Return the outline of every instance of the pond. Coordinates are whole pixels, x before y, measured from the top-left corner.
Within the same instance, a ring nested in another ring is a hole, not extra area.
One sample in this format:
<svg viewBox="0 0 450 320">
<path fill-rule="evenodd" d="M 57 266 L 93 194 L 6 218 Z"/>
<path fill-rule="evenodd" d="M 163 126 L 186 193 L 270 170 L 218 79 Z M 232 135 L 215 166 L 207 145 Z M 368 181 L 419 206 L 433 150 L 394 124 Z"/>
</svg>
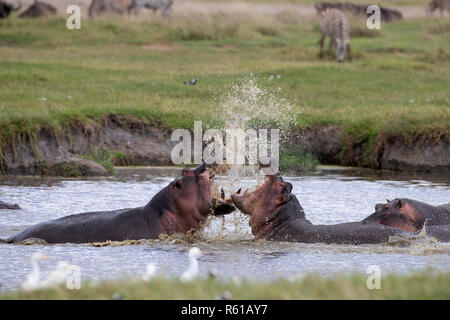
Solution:
<svg viewBox="0 0 450 320">
<path fill-rule="evenodd" d="M 387 244 L 354 246 L 346 245 L 306 244 L 257 241 L 253 240 L 247 217 L 236 211 L 225 217 L 211 217 L 201 231 L 193 237 L 172 236 L 165 239 L 145 241 L 132 244 L 126 242 L 100 244 L 22 245 L 0 244 L 0 288 L 2 292 L 19 288 L 31 268 L 30 257 L 33 252 L 39 251 L 49 256 L 49 260 L 41 262 L 41 277 L 46 277 L 55 267 L 58 261 L 64 260 L 80 267 L 82 280 L 98 281 L 123 277 L 140 278 L 149 262 L 155 263 L 161 276 L 178 277 L 186 270 L 188 263 L 187 252 L 193 246 L 197 246 L 207 253 L 199 259 L 200 275 L 205 278 L 210 270 L 216 270 L 219 278 L 226 280 L 237 277 L 259 280 L 267 280 L 283 277 L 293 277 L 306 273 L 314 272 L 325 276 L 353 272 L 365 273 L 370 265 L 379 265 L 382 275 L 425 269 L 450 272 L 450 244 L 436 242 L 428 238 L 406 245 Z M 18 203 L 24 210 L 0 210 L 0 238 L 6 238 L 31 225 L 40 222 L 86 211 L 111 210 L 145 205 L 155 194 L 178 175 L 179 168 L 118 168 L 114 177 L 74 179 L 23 177 L 0 177 L 0 200 Z M 419 177 L 333 167 L 320 167 L 318 171 L 300 176 L 284 176 L 285 180 L 293 183 L 293 191 L 305 210 L 306 216 L 314 224 L 330 224 L 360 220 L 372 213 L 376 203 L 385 202 L 387 198 L 406 197 L 436 205 L 450 202 L 450 179 L 439 177 Z M 241 187 L 250 187 L 257 184 L 255 178 L 244 177 L 230 183 L 230 177 L 221 176 L 216 179 L 219 185 L 223 185 L 227 195 Z"/>
</svg>

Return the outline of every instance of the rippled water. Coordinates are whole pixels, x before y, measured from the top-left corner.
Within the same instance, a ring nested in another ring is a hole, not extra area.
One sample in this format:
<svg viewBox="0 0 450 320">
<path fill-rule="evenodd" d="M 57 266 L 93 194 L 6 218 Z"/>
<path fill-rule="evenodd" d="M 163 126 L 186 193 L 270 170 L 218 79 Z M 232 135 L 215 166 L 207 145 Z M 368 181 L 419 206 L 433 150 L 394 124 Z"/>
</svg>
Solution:
<svg viewBox="0 0 450 320">
<path fill-rule="evenodd" d="M 316 272 L 326 276 L 343 272 L 365 272 L 369 265 L 379 265 L 382 273 L 399 273 L 428 268 L 450 273 L 450 244 L 435 243 L 427 238 L 405 247 L 382 244 L 358 246 L 261 242 L 253 241 L 247 218 L 238 211 L 224 218 L 211 218 L 198 237 L 189 239 L 177 237 L 131 245 L 124 243 L 118 245 L 96 246 L 91 244 L 75 245 L 12 245 L 0 244 L 0 291 L 18 288 L 31 268 L 29 257 L 34 251 L 41 251 L 52 258 L 41 263 L 44 278 L 55 266 L 58 261 L 65 260 L 80 267 L 82 279 L 95 281 L 123 276 L 140 277 L 145 270 L 147 262 L 155 262 L 161 274 L 171 277 L 177 277 L 187 268 L 187 250 L 194 244 L 208 253 L 200 258 L 200 268 L 202 276 L 206 276 L 208 270 L 217 269 L 220 278 L 227 279 L 236 276 L 257 279 L 267 279 L 293 276 L 304 273 Z M 17 203 L 22 206 L 23 210 L 0 210 L 0 237 L 5 238 L 33 224 L 75 213 L 99 210 L 111 210 L 145 205 L 149 199 L 177 175 L 176 170 L 121 169 L 114 178 L 71 180 L 6 177 L 0 178 L 0 200 Z M 313 223 L 330 224 L 362 219 L 372 213 L 376 203 L 397 197 L 407 197 L 436 205 L 450 202 L 450 183 L 444 179 L 422 180 L 416 177 L 379 177 L 357 171 L 326 170 L 321 172 L 300 177 L 284 177 L 294 185 L 293 190 L 304 208 L 307 216 Z M 239 184 L 244 187 L 255 185 L 255 179 L 243 178 Z M 227 195 L 232 191 L 225 178 L 218 177 L 219 184 L 224 184 Z"/>
</svg>

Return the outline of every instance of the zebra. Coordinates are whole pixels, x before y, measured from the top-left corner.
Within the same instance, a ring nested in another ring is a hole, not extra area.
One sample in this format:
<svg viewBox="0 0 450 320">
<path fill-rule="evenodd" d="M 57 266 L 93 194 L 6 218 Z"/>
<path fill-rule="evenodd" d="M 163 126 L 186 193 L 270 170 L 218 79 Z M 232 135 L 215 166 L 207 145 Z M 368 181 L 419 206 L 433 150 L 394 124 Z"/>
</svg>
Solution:
<svg viewBox="0 0 450 320">
<path fill-rule="evenodd" d="M 133 0 L 133 2 L 130 8 L 136 12 L 139 12 L 142 8 L 151 9 L 155 12 L 158 10 L 160 10 L 162 16 L 166 16 L 164 17 L 170 16 L 171 12 L 171 9 L 173 2 L 172 0 Z"/>
<path fill-rule="evenodd" d="M 443 15 L 445 11 L 450 11 L 450 0 L 431 0 L 428 5 L 427 9 L 427 13 L 430 14 L 431 14 L 437 9 L 439 9 L 441 17 Z"/>
<path fill-rule="evenodd" d="M 94 19 L 98 17 L 101 13 L 111 11 L 109 12 L 114 12 L 119 14 L 130 13 L 130 8 L 132 4 L 133 0 L 92 0 L 91 4 L 88 11 L 89 13 L 89 17 Z"/>
<path fill-rule="evenodd" d="M 350 26 L 348 21 L 345 15 L 339 9 L 328 8 L 321 12 L 321 20 L 320 24 L 321 36 L 319 40 L 320 48 L 320 58 L 323 58 L 323 49 L 324 43 L 326 36 L 330 36 L 329 48 L 329 52 L 331 57 L 333 47 L 335 47 L 336 60 L 339 62 L 343 62 L 345 55 L 346 50 L 348 53 L 349 60 L 352 61 L 349 42 L 350 40 Z"/>
<path fill-rule="evenodd" d="M 172 0 L 92 0 L 91 4 L 89 8 L 89 17 L 94 19 L 98 17 L 101 13 L 106 12 L 114 12 L 120 14 L 138 14 L 142 8 L 151 9 L 155 12 L 159 9 L 163 16 L 170 16 L 171 7 L 173 3 Z"/>
<path fill-rule="evenodd" d="M 53 6 L 49 4 L 35 0 L 34 0 L 33 4 L 30 6 L 24 11 L 19 15 L 19 18 L 36 18 L 40 17 L 56 15 L 57 13 L 57 9 Z"/>
<path fill-rule="evenodd" d="M 7 18 L 10 14 L 11 12 L 20 10 L 22 6 L 22 5 L 21 1 L 19 1 L 18 5 L 14 7 L 14 6 L 6 2 L 2 1 L 0 1 L 0 19 Z"/>
<path fill-rule="evenodd" d="M 348 2 L 316 2 L 314 6 L 315 6 L 317 12 L 320 13 L 328 8 L 332 8 L 347 12 L 352 14 L 356 16 L 369 16 L 367 9 L 368 5 L 350 3 Z M 379 5 L 381 16 L 381 20 L 384 22 L 390 22 L 396 20 L 400 20 L 404 18 L 401 12 L 397 10 L 388 8 Z"/>
</svg>

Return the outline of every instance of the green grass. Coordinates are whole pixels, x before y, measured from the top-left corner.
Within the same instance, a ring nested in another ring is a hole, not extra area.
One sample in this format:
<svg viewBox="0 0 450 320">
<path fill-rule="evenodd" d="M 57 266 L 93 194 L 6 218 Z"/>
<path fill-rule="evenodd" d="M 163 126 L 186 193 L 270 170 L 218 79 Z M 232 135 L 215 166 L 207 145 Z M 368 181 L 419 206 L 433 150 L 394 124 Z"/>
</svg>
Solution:
<svg viewBox="0 0 450 320">
<path fill-rule="evenodd" d="M 115 172 L 114 166 L 116 162 L 122 165 L 126 163 L 126 157 L 123 153 L 112 150 L 102 150 L 97 148 L 92 151 L 93 152 L 89 155 L 82 156 L 93 161 L 104 167 L 110 174 L 114 174 Z"/>
<path fill-rule="evenodd" d="M 282 174 L 301 174 L 299 173 L 310 171 L 316 168 L 319 163 L 316 157 L 311 153 L 306 151 L 294 152 L 290 151 L 286 151 L 280 154 L 280 163 L 279 167 Z"/>
<path fill-rule="evenodd" d="M 446 274 L 437 274 L 430 272 L 422 272 L 403 275 L 389 275 L 381 277 L 381 289 L 368 290 L 366 283 L 368 276 L 363 274 L 334 276 L 330 278 L 326 278 L 316 275 L 308 275 L 299 280 L 292 281 L 284 280 L 277 280 L 270 282 L 252 282 L 246 281 L 238 283 L 232 281 L 226 282 L 205 279 L 189 283 L 183 283 L 177 280 L 155 279 L 148 283 L 130 280 L 120 280 L 104 282 L 98 285 L 83 283 L 80 290 L 69 290 L 62 286 L 57 288 L 30 292 L 18 291 L 4 294 L 0 299 L 109 299 L 119 295 L 125 299 L 213 299 L 223 292 L 228 290 L 232 295 L 232 299 L 441 299 L 446 300 L 450 299 L 450 276 Z"/>
<path fill-rule="evenodd" d="M 331 57 L 319 60 L 317 42 L 319 36 L 317 19 L 298 20 L 222 14 L 183 16 L 167 21 L 158 18 L 146 19 L 107 18 L 96 21 L 83 21 L 82 30 L 70 31 L 65 28 L 65 21 L 61 18 L 35 19 L 24 20 L 13 18 L 0 21 L 0 150 L 8 144 L 12 136 L 26 132 L 30 133 L 44 126 L 62 128 L 72 121 L 100 120 L 110 113 L 123 114 L 156 120 L 169 127 L 192 128 L 194 119 L 217 124 L 217 97 L 230 90 L 231 84 L 252 72 L 261 88 L 273 90 L 280 88 L 279 95 L 292 102 L 296 126 L 301 127 L 330 123 L 341 124 L 350 139 L 370 140 L 373 135 L 380 132 L 406 136 L 424 133 L 433 136 L 450 133 L 450 97 L 448 87 L 450 80 L 450 31 L 448 19 L 437 19 L 397 22 L 383 25 L 383 29 L 372 34 L 361 28 L 361 21 L 351 23 L 356 30 L 351 41 L 354 63 L 337 64 Z M 193 87 L 182 84 L 195 76 L 199 77 L 199 84 Z M 282 78 L 269 81 L 269 76 L 277 74 Z"/>
</svg>

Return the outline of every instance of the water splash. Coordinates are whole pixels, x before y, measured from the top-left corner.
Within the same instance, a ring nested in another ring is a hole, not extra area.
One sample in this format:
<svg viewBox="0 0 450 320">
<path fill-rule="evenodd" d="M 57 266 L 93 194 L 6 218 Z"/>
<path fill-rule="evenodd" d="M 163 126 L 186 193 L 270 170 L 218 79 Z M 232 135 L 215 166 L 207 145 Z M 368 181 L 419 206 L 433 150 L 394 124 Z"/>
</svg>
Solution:
<svg viewBox="0 0 450 320">
<path fill-rule="evenodd" d="M 293 105 L 285 98 L 281 97 L 281 88 L 271 89 L 264 89 L 258 86 L 256 77 L 252 74 L 242 77 L 234 82 L 217 96 L 217 110 L 218 120 L 223 123 L 225 128 L 240 128 L 244 129 L 251 128 L 276 128 L 285 134 L 295 125 L 296 120 L 296 116 L 293 110 Z"/>
<path fill-rule="evenodd" d="M 267 89 L 260 87 L 254 74 L 250 73 L 234 81 L 227 88 L 216 95 L 215 120 L 222 125 L 219 129 L 223 132 L 228 129 L 240 129 L 244 130 L 251 129 L 280 129 L 280 151 L 283 145 L 296 121 L 296 116 L 293 111 L 293 105 L 285 98 L 281 97 L 281 88 Z M 229 164 L 224 171 L 225 179 L 220 180 L 220 185 L 224 190 L 227 196 L 241 188 L 245 189 L 255 187 L 262 183 L 264 176 L 257 165 Z M 248 225 L 248 218 L 237 210 L 225 218 L 210 218 L 207 230 L 209 230 L 207 238 L 215 238 L 219 237 L 229 239 L 252 237 Z M 241 177 L 253 177 L 253 185 L 243 185 Z M 246 148 L 246 157 L 250 148 L 247 141 Z M 227 230 L 226 226 L 233 226 L 234 230 Z M 224 155 L 230 146 L 225 145 Z M 248 227 L 242 229 L 243 225 Z"/>
<path fill-rule="evenodd" d="M 218 122 L 222 124 L 222 130 L 231 129 L 280 129 L 280 151 L 282 150 L 286 140 L 290 137 L 290 132 L 296 122 L 296 115 L 293 110 L 293 105 L 285 98 L 281 97 L 281 88 L 271 89 L 264 89 L 260 87 L 254 74 L 251 73 L 242 77 L 231 83 L 229 87 L 216 96 L 216 109 L 214 113 Z M 228 178 L 231 182 L 231 186 L 236 187 L 240 187 L 240 177 L 245 176 L 254 176 L 260 184 L 262 180 L 262 176 L 259 171 L 259 167 L 254 165 L 230 165 L 228 172 Z M 250 147 L 246 144 L 246 151 Z"/>
</svg>

